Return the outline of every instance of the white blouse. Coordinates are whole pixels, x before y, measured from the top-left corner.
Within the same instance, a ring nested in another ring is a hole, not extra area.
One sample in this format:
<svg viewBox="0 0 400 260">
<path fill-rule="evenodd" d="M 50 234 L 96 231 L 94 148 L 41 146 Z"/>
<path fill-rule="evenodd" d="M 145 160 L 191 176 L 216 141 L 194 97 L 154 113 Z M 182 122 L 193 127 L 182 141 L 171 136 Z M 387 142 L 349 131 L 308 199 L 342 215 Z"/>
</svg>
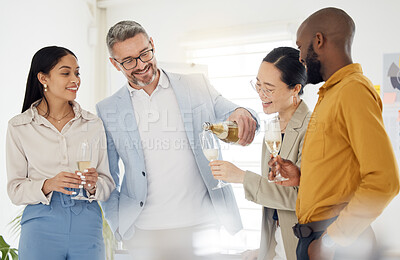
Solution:
<svg viewBox="0 0 400 260">
<path fill-rule="evenodd" d="M 48 205 L 51 202 L 52 192 L 46 196 L 42 191 L 42 187 L 45 180 L 53 177 L 63 171 L 74 173 L 77 169 L 77 156 L 79 144 L 84 141 L 88 141 L 92 149 L 91 167 L 96 168 L 99 175 L 94 199 L 101 201 L 107 200 L 115 186 L 114 182 L 110 174 L 109 170 L 106 139 L 103 125 L 101 120 L 95 115 L 87 111 L 81 109 L 78 103 L 72 102 L 73 110 L 76 116 L 68 122 L 60 132 L 45 118 L 38 114 L 36 107 L 39 102 L 38 100 L 25 112 L 14 117 L 9 121 L 8 126 L 6 142 L 6 161 L 8 182 L 7 187 L 8 194 L 12 202 L 17 205 L 37 204 L 40 203 Z"/>
</svg>

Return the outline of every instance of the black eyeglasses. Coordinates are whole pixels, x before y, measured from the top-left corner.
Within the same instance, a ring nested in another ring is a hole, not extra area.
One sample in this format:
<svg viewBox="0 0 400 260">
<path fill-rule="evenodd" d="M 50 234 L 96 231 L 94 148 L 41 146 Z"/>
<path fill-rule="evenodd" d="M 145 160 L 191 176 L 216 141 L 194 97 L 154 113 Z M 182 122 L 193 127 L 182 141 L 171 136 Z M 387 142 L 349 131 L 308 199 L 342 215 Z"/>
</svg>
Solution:
<svg viewBox="0 0 400 260">
<path fill-rule="evenodd" d="M 153 59 L 154 55 L 154 50 L 152 49 L 150 49 L 140 54 L 138 57 L 134 58 L 132 57 L 127 60 L 126 60 L 122 62 L 118 62 L 114 57 L 113 59 L 118 63 L 126 70 L 130 70 L 136 67 L 138 62 L 137 60 L 139 59 L 144 63 L 145 63 Z"/>
</svg>

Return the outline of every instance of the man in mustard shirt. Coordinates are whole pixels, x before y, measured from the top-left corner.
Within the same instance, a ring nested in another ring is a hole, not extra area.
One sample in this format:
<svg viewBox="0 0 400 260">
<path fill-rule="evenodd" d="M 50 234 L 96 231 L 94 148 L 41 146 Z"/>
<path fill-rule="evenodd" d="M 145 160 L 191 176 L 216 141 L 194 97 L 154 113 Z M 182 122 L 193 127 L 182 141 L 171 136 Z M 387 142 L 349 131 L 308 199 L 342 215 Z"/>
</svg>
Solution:
<svg viewBox="0 0 400 260">
<path fill-rule="evenodd" d="M 360 65 L 352 62 L 351 47 L 355 30 L 355 24 L 351 17 L 342 10 L 334 8 L 325 8 L 314 13 L 303 22 L 297 32 L 297 44 L 300 51 L 300 59 L 307 68 L 309 83 L 315 84 L 325 80 L 325 84 L 318 90 L 319 98 L 316 105 L 305 136 L 301 169 L 291 162 L 278 157 L 270 161 L 271 172 L 270 179 L 278 169 L 283 176 L 289 177 L 288 181 L 278 183 L 287 186 L 299 186 L 296 212 L 299 223 L 292 228 L 299 239 L 297 250 L 297 258 L 302 260 L 313 259 L 364 259 L 376 259 L 376 243 L 374 234 L 370 226 L 399 191 L 399 178 L 397 165 L 393 150 L 382 120 L 382 103 L 371 82 L 364 76 Z"/>
</svg>

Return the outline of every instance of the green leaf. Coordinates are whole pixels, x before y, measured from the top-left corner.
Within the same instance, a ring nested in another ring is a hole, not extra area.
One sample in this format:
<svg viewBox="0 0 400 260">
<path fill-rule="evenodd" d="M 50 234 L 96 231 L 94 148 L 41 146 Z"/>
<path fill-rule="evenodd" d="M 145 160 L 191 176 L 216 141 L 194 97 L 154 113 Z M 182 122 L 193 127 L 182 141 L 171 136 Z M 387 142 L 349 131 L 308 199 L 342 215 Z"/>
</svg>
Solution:
<svg viewBox="0 0 400 260">
<path fill-rule="evenodd" d="M 7 247 L 1 246 L 0 249 L 2 255 L 1 259 L 5 260 L 8 259 L 9 247 Z"/>
<path fill-rule="evenodd" d="M 18 256 L 16 252 L 18 250 L 11 250 L 10 253 L 12 257 L 13 260 L 18 260 Z"/>
<path fill-rule="evenodd" d="M 3 236 L 0 235 L 0 248 L 9 248 L 10 247 L 5 241 L 3 237 Z"/>
<path fill-rule="evenodd" d="M 1 259 L 4 260 L 10 260 L 10 254 L 13 260 L 18 260 L 17 249 L 13 248 L 10 248 L 10 245 L 6 243 L 3 237 L 3 236 L 0 235 L 0 245 Z"/>
</svg>

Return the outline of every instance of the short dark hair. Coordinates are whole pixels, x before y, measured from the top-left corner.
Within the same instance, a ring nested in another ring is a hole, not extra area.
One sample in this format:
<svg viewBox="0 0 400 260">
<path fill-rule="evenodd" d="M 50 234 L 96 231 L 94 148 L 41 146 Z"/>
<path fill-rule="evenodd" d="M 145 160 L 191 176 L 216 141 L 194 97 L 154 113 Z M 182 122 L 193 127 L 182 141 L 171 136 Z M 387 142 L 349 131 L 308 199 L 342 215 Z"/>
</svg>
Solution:
<svg viewBox="0 0 400 260">
<path fill-rule="evenodd" d="M 266 62 L 274 64 L 277 69 L 281 71 L 281 80 L 286 84 L 287 84 L 289 89 L 293 89 L 297 84 L 301 84 L 301 88 L 299 92 L 299 96 L 303 94 L 303 89 L 307 81 L 307 75 L 305 66 L 299 61 L 300 51 L 291 47 L 278 47 L 269 52 L 262 62 Z"/>
<path fill-rule="evenodd" d="M 76 59 L 76 55 L 71 51 L 63 47 L 53 46 L 49 46 L 43 48 L 36 52 L 32 59 L 31 65 L 27 80 L 24 101 L 22 109 L 22 112 L 26 111 L 36 100 L 43 99 L 47 104 L 47 100 L 44 95 L 43 87 L 38 78 L 38 73 L 48 74 L 60 60 L 63 57 L 69 54 L 73 55 Z M 49 110 L 46 112 L 49 113 Z"/>
</svg>

